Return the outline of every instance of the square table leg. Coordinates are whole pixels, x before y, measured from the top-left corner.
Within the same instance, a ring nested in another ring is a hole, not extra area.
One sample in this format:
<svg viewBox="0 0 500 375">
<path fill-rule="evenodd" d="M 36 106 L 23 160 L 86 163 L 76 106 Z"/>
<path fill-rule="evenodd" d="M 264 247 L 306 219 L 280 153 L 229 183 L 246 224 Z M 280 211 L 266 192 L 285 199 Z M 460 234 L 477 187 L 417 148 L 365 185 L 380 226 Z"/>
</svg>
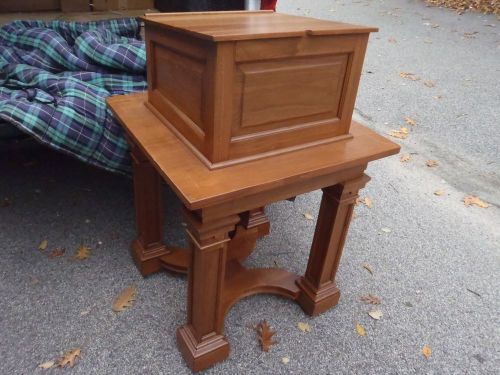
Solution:
<svg viewBox="0 0 500 375">
<path fill-rule="evenodd" d="M 200 371 L 226 358 L 229 354 L 229 344 L 223 332 L 225 313 L 223 303 L 224 284 L 226 268 L 228 243 L 230 239 L 229 233 L 233 231 L 240 218 L 237 214 L 203 223 L 197 213 L 186 210 L 186 216 L 187 232 L 191 250 L 191 259 L 188 274 L 188 288 L 187 323 L 179 328 L 177 332 L 177 342 L 180 350 L 192 371 Z"/>
<path fill-rule="evenodd" d="M 132 255 L 137 266 L 142 275 L 146 276 L 159 271 L 162 269 L 159 257 L 167 254 L 171 251 L 165 246 L 163 239 L 163 221 L 164 219 L 162 197 L 162 179 L 156 170 L 139 148 L 131 143 L 131 151 L 133 170 L 135 204 L 137 231 L 137 237 L 132 244 Z"/>
<path fill-rule="evenodd" d="M 305 275 L 297 281 L 300 291 L 298 302 L 304 311 L 310 315 L 317 315 L 329 309 L 337 304 L 340 296 L 340 292 L 335 283 L 335 278 L 349 226 L 359 190 L 364 187 L 370 178 L 364 174 L 358 178 L 323 189 L 323 194 L 307 267 Z"/>
</svg>

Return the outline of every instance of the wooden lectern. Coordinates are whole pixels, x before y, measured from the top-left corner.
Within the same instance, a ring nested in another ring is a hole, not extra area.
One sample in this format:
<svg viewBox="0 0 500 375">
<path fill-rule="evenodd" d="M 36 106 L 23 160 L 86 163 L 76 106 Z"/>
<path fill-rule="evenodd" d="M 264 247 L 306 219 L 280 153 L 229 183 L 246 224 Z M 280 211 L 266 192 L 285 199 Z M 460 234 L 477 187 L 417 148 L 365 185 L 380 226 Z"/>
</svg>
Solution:
<svg viewBox="0 0 500 375">
<path fill-rule="evenodd" d="M 364 173 L 368 162 L 398 153 L 399 146 L 351 120 L 369 32 L 377 29 L 268 12 L 210 12 L 178 14 L 153 14 L 145 16 L 149 92 L 109 98 L 108 103 L 126 131 L 132 153 L 138 235 L 132 246 L 132 253 L 139 270 L 145 276 L 165 269 L 188 274 L 187 323 L 177 330 L 178 345 L 189 367 L 195 372 L 204 369 L 229 356 L 229 344 L 224 334 L 224 316 L 239 299 L 258 293 L 271 293 L 295 300 L 310 315 L 320 314 L 338 303 L 340 293 L 335 283 L 335 277 L 358 192 L 370 179 Z M 269 233 L 269 222 L 264 213 L 265 205 L 318 189 L 324 190 L 306 273 L 300 276 L 281 269 L 247 269 L 240 263 L 251 254 L 258 239 Z M 164 243 L 161 180 L 168 182 L 185 207 L 186 231 L 190 245 L 188 249 L 175 248 Z"/>
</svg>

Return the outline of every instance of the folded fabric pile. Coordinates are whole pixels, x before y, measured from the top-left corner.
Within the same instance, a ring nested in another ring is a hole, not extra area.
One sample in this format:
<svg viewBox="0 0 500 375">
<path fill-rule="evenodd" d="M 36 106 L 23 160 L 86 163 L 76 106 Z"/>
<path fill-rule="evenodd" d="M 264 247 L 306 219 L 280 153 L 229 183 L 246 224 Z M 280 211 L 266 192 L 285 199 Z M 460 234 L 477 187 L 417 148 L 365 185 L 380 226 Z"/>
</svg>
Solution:
<svg viewBox="0 0 500 375">
<path fill-rule="evenodd" d="M 147 90 L 146 76 L 146 58 L 144 42 L 139 39 L 140 25 L 136 19 L 128 18 L 93 22 L 33 21 L 15 21 L 0 28 L 0 119 L 12 124 L 53 148 L 70 154 L 85 162 L 116 172 L 130 172 L 130 160 L 123 130 L 107 107 L 105 100 L 107 96 Z"/>
</svg>

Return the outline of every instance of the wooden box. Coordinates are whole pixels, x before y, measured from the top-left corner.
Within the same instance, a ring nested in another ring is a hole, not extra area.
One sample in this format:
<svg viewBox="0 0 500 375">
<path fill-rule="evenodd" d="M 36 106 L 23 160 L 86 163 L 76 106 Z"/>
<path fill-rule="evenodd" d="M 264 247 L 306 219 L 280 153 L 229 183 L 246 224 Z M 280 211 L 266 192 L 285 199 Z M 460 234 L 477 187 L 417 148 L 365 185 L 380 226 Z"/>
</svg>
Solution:
<svg viewBox="0 0 500 375">
<path fill-rule="evenodd" d="M 263 11 L 257 12 L 237 11 L 231 12 L 180 13 L 150 14 L 144 15 L 148 64 L 148 105 L 162 121 L 176 133 L 209 168 L 217 168 L 349 137 L 349 129 L 369 33 L 378 29 L 335 22 Z"/>
</svg>

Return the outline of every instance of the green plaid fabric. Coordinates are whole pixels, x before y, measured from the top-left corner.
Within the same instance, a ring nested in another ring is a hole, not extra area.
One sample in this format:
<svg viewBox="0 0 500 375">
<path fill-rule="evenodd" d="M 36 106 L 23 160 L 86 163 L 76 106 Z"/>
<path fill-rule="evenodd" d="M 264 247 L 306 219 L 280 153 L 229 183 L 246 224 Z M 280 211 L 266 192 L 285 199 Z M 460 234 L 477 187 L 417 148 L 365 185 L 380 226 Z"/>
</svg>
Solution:
<svg viewBox="0 0 500 375">
<path fill-rule="evenodd" d="M 144 43 L 139 40 L 139 23 L 131 18 L 86 23 L 54 21 L 50 22 L 34 21 L 17 21 L 0 28 L 0 118 L 18 127 L 53 148 L 70 154 L 88 163 L 116 172 L 128 173 L 130 169 L 128 150 L 121 127 L 107 107 L 105 100 L 107 96 L 142 91 L 147 88 L 145 78 L 146 61 Z"/>
</svg>

